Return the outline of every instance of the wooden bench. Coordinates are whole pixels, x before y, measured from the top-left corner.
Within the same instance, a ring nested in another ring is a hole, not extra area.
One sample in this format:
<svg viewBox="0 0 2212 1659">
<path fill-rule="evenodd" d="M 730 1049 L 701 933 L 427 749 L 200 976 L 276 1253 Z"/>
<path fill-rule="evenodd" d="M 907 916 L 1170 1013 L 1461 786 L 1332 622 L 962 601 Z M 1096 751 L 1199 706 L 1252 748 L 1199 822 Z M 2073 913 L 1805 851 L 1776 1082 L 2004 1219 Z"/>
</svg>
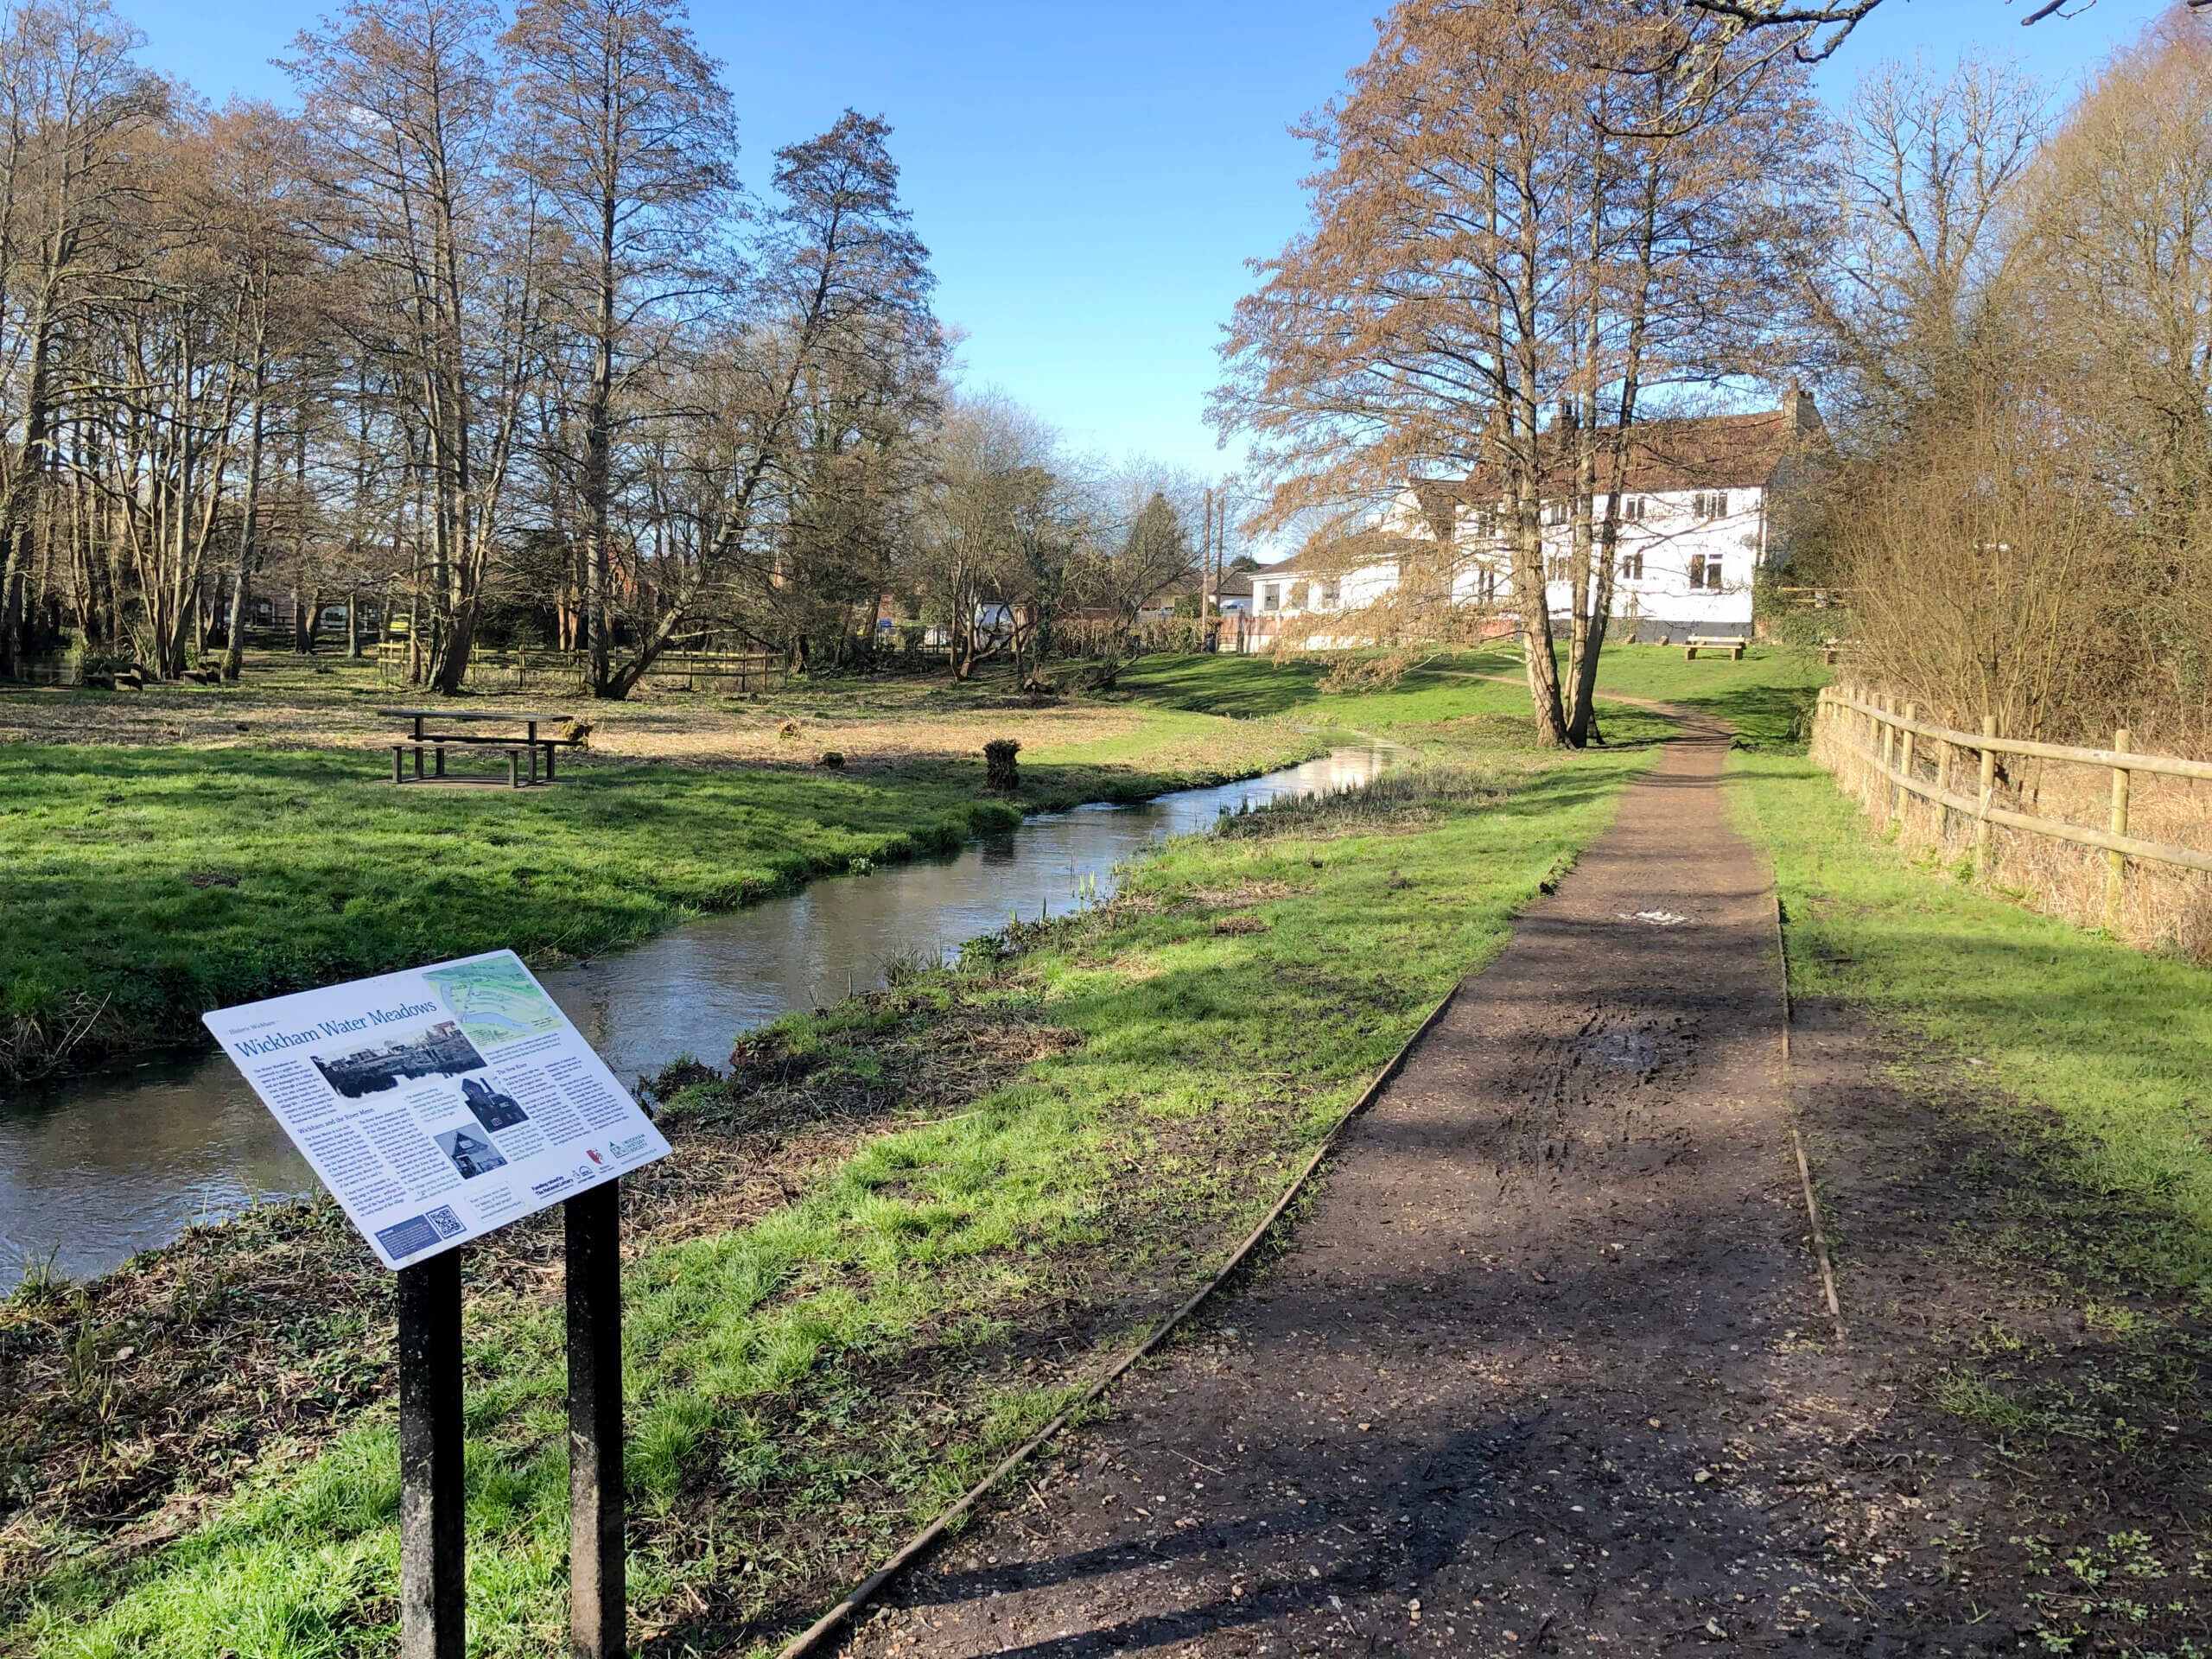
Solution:
<svg viewBox="0 0 2212 1659">
<path fill-rule="evenodd" d="M 1690 635 L 1685 645 L 1686 660 L 1696 660 L 1700 649 L 1713 650 L 1726 649 L 1732 660 L 1739 660 L 1744 657 L 1749 640 L 1743 636 L 1702 636 Z"/>
</svg>

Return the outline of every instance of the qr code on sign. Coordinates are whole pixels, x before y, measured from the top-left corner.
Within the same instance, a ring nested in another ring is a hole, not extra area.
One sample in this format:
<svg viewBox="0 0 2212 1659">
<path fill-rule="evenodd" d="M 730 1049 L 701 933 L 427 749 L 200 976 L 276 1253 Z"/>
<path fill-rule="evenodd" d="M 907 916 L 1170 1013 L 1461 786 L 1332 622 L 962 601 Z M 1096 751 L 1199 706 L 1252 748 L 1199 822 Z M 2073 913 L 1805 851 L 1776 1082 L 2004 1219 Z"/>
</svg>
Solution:
<svg viewBox="0 0 2212 1659">
<path fill-rule="evenodd" d="M 464 1226 L 449 1206 L 439 1206 L 427 1212 L 425 1217 L 439 1232 L 442 1236 L 450 1237 L 463 1231 Z"/>
</svg>

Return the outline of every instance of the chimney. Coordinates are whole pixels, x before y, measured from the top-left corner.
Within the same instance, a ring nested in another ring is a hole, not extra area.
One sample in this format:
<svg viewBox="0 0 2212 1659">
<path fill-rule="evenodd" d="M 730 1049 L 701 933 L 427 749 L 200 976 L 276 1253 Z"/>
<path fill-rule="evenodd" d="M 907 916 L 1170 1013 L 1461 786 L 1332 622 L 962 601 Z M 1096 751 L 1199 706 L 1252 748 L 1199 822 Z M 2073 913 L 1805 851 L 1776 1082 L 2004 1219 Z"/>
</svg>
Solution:
<svg viewBox="0 0 2212 1659">
<path fill-rule="evenodd" d="M 1781 411 L 1787 427 L 1796 433 L 1808 433 L 1820 430 L 1822 422 L 1814 399 L 1794 380 L 1782 397 Z"/>
</svg>

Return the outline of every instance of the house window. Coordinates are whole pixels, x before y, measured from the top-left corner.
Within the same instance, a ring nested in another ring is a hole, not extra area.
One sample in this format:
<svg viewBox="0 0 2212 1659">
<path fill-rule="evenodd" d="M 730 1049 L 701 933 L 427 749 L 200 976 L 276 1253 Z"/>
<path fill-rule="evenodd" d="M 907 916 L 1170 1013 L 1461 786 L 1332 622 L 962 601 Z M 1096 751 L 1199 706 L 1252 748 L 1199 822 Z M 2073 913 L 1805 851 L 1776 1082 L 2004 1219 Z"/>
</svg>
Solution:
<svg viewBox="0 0 2212 1659">
<path fill-rule="evenodd" d="M 1544 513 L 1544 520 L 1548 525 L 1564 525 L 1568 520 L 1568 503 L 1563 499 L 1556 499 L 1546 504 Z"/>
<path fill-rule="evenodd" d="M 1338 582 L 1332 580 L 1316 585 L 1315 605 L 1319 609 L 1332 610 L 1338 607 L 1340 599 L 1340 589 Z"/>
<path fill-rule="evenodd" d="M 1495 602 L 1497 593 L 1497 574 L 1494 569 L 1485 567 L 1479 572 L 1479 602 L 1486 606 Z"/>
<path fill-rule="evenodd" d="M 1618 518 L 1621 522 L 1639 522 L 1643 518 L 1645 505 L 1644 497 L 1630 496 L 1621 500 Z"/>
<path fill-rule="evenodd" d="M 1546 558 L 1546 579 L 1550 582 L 1564 582 L 1571 579 L 1571 560 L 1568 555 L 1554 555 Z"/>
<path fill-rule="evenodd" d="M 1690 586 L 1694 590 L 1701 589 L 1717 591 L 1722 588 L 1723 562 L 1720 556 L 1699 555 L 1692 557 L 1689 569 Z"/>
<path fill-rule="evenodd" d="M 1261 608 L 1265 612 L 1277 612 L 1281 607 L 1281 584 L 1261 584 Z"/>
<path fill-rule="evenodd" d="M 1291 585 L 1288 602 L 1290 609 L 1301 611 L 1308 608 L 1309 588 L 1306 582 L 1297 582 Z"/>
<path fill-rule="evenodd" d="M 1641 550 L 1622 552 L 1618 555 L 1617 566 L 1618 575 L 1625 580 L 1640 580 L 1643 575 L 1644 556 Z"/>
<path fill-rule="evenodd" d="M 1692 515 L 1701 521 L 1726 517 L 1728 510 L 1728 499 L 1726 491 L 1694 492 L 1692 498 Z"/>
<path fill-rule="evenodd" d="M 1495 507 L 1485 507 L 1474 511 L 1471 520 L 1475 537 L 1484 540 L 1494 539 L 1499 532 L 1499 513 Z"/>
</svg>

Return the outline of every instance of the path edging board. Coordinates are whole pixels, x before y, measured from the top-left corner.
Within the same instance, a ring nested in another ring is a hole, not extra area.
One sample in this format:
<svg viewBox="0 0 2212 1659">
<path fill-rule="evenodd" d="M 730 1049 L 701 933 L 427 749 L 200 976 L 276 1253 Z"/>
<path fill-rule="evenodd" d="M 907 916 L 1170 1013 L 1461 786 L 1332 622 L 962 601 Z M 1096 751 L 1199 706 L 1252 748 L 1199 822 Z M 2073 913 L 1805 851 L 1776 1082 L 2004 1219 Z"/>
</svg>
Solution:
<svg viewBox="0 0 2212 1659">
<path fill-rule="evenodd" d="M 1114 1363 L 1075 1400 L 1065 1407 L 1033 1437 L 1005 1458 L 977 1484 L 913 1535 L 880 1567 L 779 1652 L 778 1659 L 800 1659 L 821 1650 L 823 1643 L 939 1541 L 1003 1478 L 1030 1459 L 1113 1384 L 1152 1352 L 1247 1262 L 1335 1148 L 1346 1128 L 1367 1109 L 1402 1069 L 1414 1047 L 1427 1035 L 1453 1004 L 1465 982 L 1464 978 L 1447 991 L 1359 1096 L 1331 1128 L 1270 1209 L 1207 1281 L 1157 1325 L 1141 1342 Z"/>
</svg>

